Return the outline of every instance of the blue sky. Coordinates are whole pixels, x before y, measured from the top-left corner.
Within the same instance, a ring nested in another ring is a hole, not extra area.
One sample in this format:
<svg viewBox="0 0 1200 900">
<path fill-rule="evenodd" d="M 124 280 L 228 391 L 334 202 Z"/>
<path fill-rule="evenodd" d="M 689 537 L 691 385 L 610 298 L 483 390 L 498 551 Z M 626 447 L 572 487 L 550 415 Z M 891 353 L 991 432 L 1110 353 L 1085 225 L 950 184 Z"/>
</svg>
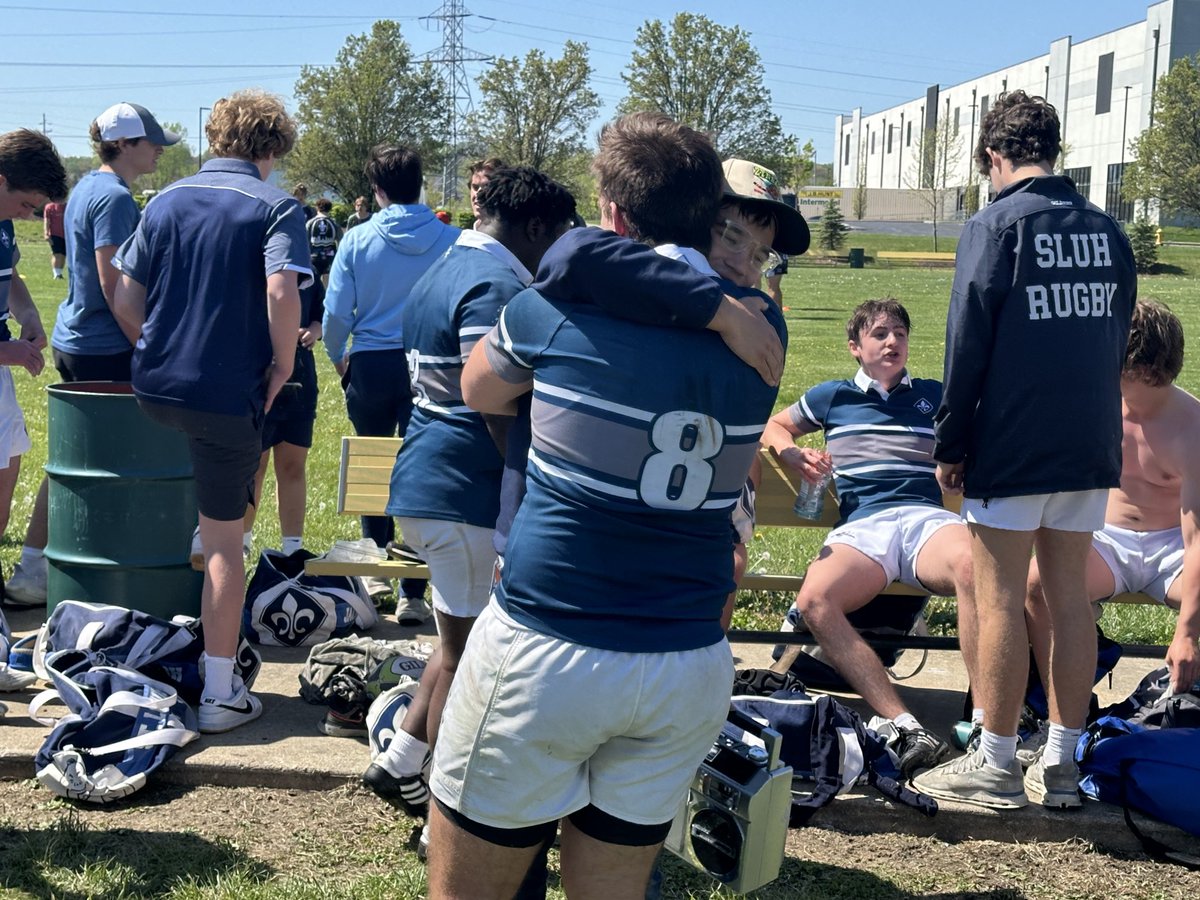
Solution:
<svg viewBox="0 0 1200 900">
<path fill-rule="evenodd" d="M 106 106 L 126 99 L 147 106 L 162 121 L 182 122 L 194 149 L 200 109 L 234 89 L 258 85 L 288 98 L 302 65 L 330 65 L 347 35 L 364 32 L 376 18 L 397 18 L 415 53 L 438 53 L 443 36 L 425 16 L 438 12 L 441 0 L 406 0 L 402 3 L 300 0 L 208 0 L 203 4 L 105 0 L 46 0 L 36 5 L 0 4 L 0 132 L 22 126 L 47 129 L 65 156 L 88 153 L 87 125 Z M 931 83 L 947 85 L 1044 53 L 1052 40 L 1067 35 L 1082 40 L 1145 18 L 1146 3 L 1138 0 L 1049 0 L 1032 15 L 1013 5 L 950 0 L 831 2 L 762 2 L 756 3 L 694 2 L 685 9 L 749 31 L 764 63 L 765 81 L 786 130 L 815 143 L 820 162 L 832 158 L 832 116 L 861 105 L 866 113 L 918 96 Z M 534 47 L 554 56 L 571 37 L 588 43 L 595 72 L 593 86 L 606 104 L 595 126 L 611 115 L 625 88 L 619 76 L 628 62 L 637 27 L 647 19 L 672 17 L 681 7 L 656 0 L 577 3 L 558 0 L 467 0 L 465 46 L 484 55 L 522 56 Z M 472 79 L 485 64 L 467 64 Z"/>
</svg>

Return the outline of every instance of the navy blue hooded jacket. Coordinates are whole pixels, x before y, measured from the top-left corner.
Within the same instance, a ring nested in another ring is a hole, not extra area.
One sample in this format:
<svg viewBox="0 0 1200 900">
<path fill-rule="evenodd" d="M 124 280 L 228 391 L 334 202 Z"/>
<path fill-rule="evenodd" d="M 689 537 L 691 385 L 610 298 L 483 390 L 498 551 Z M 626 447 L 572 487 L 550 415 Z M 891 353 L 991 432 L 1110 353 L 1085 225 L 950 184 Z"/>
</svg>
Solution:
<svg viewBox="0 0 1200 900">
<path fill-rule="evenodd" d="M 1136 292 L 1136 275 L 1131 246 L 1117 223 L 1079 194 L 1066 177 L 1040 175 L 1006 186 L 994 202 L 966 223 L 959 243 L 947 327 L 943 400 L 936 416 L 935 459 L 949 463 L 965 462 L 964 494 L 979 499 L 1110 488 L 1119 485 L 1122 433 L 1120 379 Z"/>
</svg>

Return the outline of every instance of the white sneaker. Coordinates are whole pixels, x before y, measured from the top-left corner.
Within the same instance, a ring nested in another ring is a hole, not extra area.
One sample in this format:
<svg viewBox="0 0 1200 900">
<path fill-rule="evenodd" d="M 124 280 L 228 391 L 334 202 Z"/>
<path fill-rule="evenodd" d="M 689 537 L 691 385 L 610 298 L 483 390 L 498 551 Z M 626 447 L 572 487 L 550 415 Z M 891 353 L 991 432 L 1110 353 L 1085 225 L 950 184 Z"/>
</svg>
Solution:
<svg viewBox="0 0 1200 900">
<path fill-rule="evenodd" d="M 0 664 L 0 693 L 6 693 L 20 691 L 36 682 L 37 676 L 32 672 L 13 669 L 9 664 Z"/>
<path fill-rule="evenodd" d="M 219 700 L 209 697 L 202 697 L 198 710 L 199 729 L 201 733 L 224 733 L 256 719 L 262 714 L 262 702 L 244 686 L 239 684 L 238 689 L 234 696 L 226 700 Z"/>
<path fill-rule="evenodd" d="M 47 584 L 48 570 L 45 564 L 38 570 L 24 568 L 19 561 L 4 587 L 6 603 L 12 607 L 36 607 L 45 605 L 47 600 Z"/>
<path fill-rule="evenodd" d="M 425 623 L 431 616 L 433 611 L 429 603 L 422 598 L 412 598 L 402 595 L 397 600 L 395 616 L 398 624 L 404 626 L 413 626 Z"/>
</svg>

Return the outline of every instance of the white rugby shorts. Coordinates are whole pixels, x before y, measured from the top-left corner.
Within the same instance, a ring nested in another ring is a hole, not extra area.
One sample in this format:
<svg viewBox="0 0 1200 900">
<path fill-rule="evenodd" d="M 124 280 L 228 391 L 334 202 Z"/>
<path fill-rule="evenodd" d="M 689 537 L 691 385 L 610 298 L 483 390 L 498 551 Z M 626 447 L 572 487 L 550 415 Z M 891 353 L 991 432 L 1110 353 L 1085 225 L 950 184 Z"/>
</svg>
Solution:
<svg viewBox="0 0 1200 900">
<path fill-rule="evenodd" d="M 522 828 L 557 820 L 591 804 L 619 820 L 640 825 L 657 825 L 673 820 L 700 766 L 726 720 L 734 671 L 731 651 L 726 640 L 696 650 L 656 653 L 627 653 L 588 647 L 545 635 L 519 625 L 493 600 L 473 627 L 446 704 L 436 746 L 429 788 L 438 799 L 473 821 L 497 828 Z"/>
<path fill-rule="evenodd" d="M 1182 573 L 1184 546 L 1181 527 L 1150 531 L 1136 531 L 1107 524 L 1093 534 L 1093 546 L 1113 574 L 1115 585 L 1114 595 L 1129 592 L 1143 592 L 1161 603 L 1165 603 L 1166 595 L 1174 581 Z"/>
<path fill-rule="evenodd" d="M 429 567 L 433 607 L 444 614 L 460 618 L 475 618 L 486 608 L 491 589 L 496 556 L 492 541 L 494 530 L 462 523 L 431 519 L 398 517 L 397 521 L 406 543 L 414 549 Z"/>
<path fill-rule="evenodd" d="M 31 450 L 31 443 L 26 427 L 24 417 L 16 398 L 12 370 L 8 367 L 0 367 L 0 468 L 7 468 L 14 457 L 18 457 Z"/>
<path fill-rule="evenodd" d="M 918 580 L 915 569 L 917 559 L 925 544 L 935 532 L 946 526 L 963 524 L 959 516 L 941 507 L 930 505 L 911 504 L 888 508 L 834 528 L 826 538 L 825 544 L 847 544 L 874 561 L 883 569 L 887 582 L 897 581 L 920 590 L 930 590 Z"/>
<path fill-rule="evenodd" d="M 1108 489 L 1041 494 L 981 500 L 964 498 L 961 509 L 963 521 L 1003 530 L 1018 531 L 1033 531 L 1043 527 L 1068 532 L 1093 532 L 1103 528 L 1108 496 Z"/>
</svg>

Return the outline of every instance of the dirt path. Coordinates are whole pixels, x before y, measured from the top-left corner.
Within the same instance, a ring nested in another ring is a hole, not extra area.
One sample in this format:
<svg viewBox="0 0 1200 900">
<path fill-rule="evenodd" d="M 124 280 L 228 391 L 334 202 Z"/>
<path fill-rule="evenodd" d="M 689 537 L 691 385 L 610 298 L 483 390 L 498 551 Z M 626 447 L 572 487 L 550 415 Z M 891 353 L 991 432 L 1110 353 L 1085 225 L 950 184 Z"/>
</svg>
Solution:
<svg viewBox="0 0 1200 900">
<path fill-rule="evenodd" d="M 182 876 L 218 880 L 223 869 L 257 886 L 255 896 L 297 897 L 301 885 L 321 884 L 321 896 L 375 896 L 359 883 L 382 875 L 394 879 L 383 896 L 421 897 L 424 879 L 414 853 L 416 824 L 359 789 L 317 792 L 217 788 L 151 787 L 137 795 L 137 802 L 113 808 L 75 810 L 30 781 L 0 783 L 0 889 L 0 896 L 159 896 Z M 1200 875 L 1145 860 L 1098 851 L 1086 842 L 1007 844 L 982 841 L 948 842 L 896 833 L 847 834 L 812 826 L 789 834 L 788 856 L 779 880 L 753 895 L 760 898 L 887 898 L 932 897 L 1022 898 L 1195 898 L 1200 896 Z M 63 892 L 38 867 L 85 869 L 99 859 L 116 873 L 129 869 L 135 874 L 113 894 L 92 887 Z M 664 897 L 711 897 L 714 883 L 672 859 L 667 864 Z M 200 896 L 237 896 L 238 890 L 227 885 Z M 559 897 L 554 876 L 550 896 Z"/>
</svg>

